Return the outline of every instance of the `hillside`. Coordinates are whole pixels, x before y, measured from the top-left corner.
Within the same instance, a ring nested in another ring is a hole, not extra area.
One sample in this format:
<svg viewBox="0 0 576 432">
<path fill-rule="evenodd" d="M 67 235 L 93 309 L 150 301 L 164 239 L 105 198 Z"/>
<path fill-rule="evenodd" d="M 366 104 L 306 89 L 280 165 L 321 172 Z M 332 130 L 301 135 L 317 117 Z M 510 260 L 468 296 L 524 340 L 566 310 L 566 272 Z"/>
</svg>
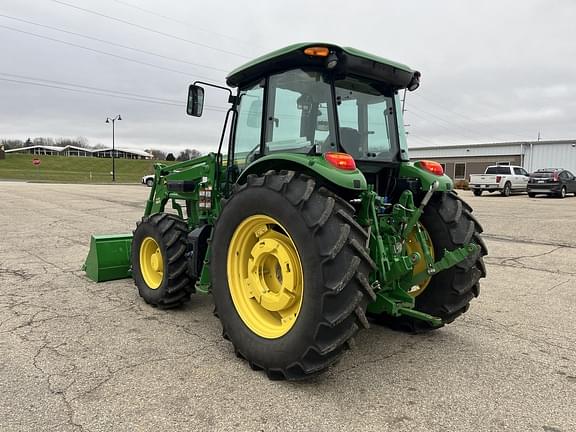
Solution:
<svg viewBox="0 0 576 432">
<path fill-rule="evenodd" d="M 107 183 L 112 181 L 112 160 L 108 158 L 54 156 L 37 156 L 26 154 L 6 154 L 6 159 L 0 161 L 0 179 L 14 179 L 38 181 L 49 181 L 79 183 Z M 164 161 L 142 160 L 116 159 L 116 181 L 120 183 L 138 183 L 143 175 L 153 173 L 153 164 Z M 42 161 L 38 168 L 32 165 L 32 161 L 36 157 Z"/>
</svg>

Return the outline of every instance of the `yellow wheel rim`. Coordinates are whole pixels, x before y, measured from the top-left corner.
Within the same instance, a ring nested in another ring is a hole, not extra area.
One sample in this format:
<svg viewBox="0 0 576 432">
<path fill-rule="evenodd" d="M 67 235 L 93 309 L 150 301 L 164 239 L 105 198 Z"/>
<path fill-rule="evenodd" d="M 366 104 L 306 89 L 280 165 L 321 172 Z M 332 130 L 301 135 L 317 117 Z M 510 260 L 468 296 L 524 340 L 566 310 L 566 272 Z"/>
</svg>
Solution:
<svg viewBox="0 0 576 432">
<path fill-rule="evenodd" d="M 414 265 L 413 274 L 414 276 L 426 270 L 426 262 L 421 244 L 418 240 L 416 233 L 416 227 L 407 238 L 406 247 L 406 251 L 409 256 L 411 256 L 416 253 L 420 256 L 419 261 Z M 428 277 L 419 284 L 414 286 L 409 292 L 410 296 L 416 297 L 424 292 L 432 277 Z M 421 224 L 418 226 L 424 235 L 425 241 L 431 256 L 433 259 L 435 258 L 433 245 L 429 234 L 425 227 Z"/>
<path fill-rule="evenodd" d="M 295 323 L 301 308 L 303 293 L 303 272 L 300 258 L 294 243 L 283 226 L 270 216 L 262 215 L 253 215 L 244 220 L 236 229 L 230 241 L 227 259 L 227 274 L 230 293 L 237 312 L 244 323 L 256 334 L 264 338 L 273 339 L 281 337 L 289 332 Z"/>
<path fill-rule="evenodd" d="M 141 244 L 140 249 L 139 257 L 141 274 L 145 282 L 150 289 L 155 289 L 159 288 L 163 280 L 164 266 L 163 257 L 159 246 L 155 239 L 151 237 L 146 237 Z"/>
</svg>

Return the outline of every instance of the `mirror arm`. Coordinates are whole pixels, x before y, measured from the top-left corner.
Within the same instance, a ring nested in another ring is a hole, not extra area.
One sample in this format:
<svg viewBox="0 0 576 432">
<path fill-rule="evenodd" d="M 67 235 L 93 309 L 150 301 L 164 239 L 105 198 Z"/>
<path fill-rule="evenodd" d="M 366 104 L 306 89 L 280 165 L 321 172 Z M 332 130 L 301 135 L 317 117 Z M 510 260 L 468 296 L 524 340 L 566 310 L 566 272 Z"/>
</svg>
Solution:
<svg viewBox="0 0 576 432">
<path fill-rule="evenodd" d="M 201 84 L 203 85 L 224 90 L 228 92 L 229 94 L 228 102 L 235 105 L 237 97 L 233 95 L 233 94 L 231 89 L 227 87 L 222 86 L 206 82 L 200 81 L 196 81 L 192 84 L 195 85 Z"/>
</svg>

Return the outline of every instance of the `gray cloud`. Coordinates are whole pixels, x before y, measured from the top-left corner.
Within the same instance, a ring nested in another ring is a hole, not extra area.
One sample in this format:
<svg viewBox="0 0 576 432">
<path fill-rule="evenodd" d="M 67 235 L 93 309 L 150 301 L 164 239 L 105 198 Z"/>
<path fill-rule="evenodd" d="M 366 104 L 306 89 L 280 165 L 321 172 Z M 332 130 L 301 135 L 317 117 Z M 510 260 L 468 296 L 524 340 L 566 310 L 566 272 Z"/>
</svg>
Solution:
<svg viewBox="0 0 576 432">
<path fill-rule="evenodd" d="M 222 84 L 226 73 L 188 64 L 192 62 L 228 71 L 252 57 L 294 42 L 320 40 L 360 48 L 410 65 L 423 72 L 422 88 L 408 96 L 406 119 L 411 145 L 457 143 L 536 138 L 539 129 L 545 139 L 575 138 L 576 52 L 576 3 L 566 0 L 509 2 L 497 1 L 416 1 L 408 2 L 368 1 L 324 3 L 295 0 L 288 2 L 195 2 L 136 0 L 89 0 L 73 4 L 176 36 L 178 40 L 46 0 L 3 0 L 0 14 L 6 15 L 156 53 L 184 61 L 169 60 L 0 17 L 0 26 L 5 26 L 174 70 L 172 72 L 9 30 L 0 27 L 0 72 L 167 99 L 183 106 L 165 105 L 62 90 L 0 80 L 0 137 L 24 138 L 38 136 L 85 136 L 93 143 L 109 143 L 111 131 L 104 119 L 119 112 L 124 118 L 117 128 L 119 144 L 140 149 L 152 147 L 173 151 L 192 146 L 206 152 L 216 149 L 225 113 L 208 111 L 202 119 L 190 118 L 183 113 L 187 87 L 199 75 Z M 226 109 L 224 94 L 209 91 L 207 104 Z M 127 5 L 149 9 L 172 19 L 155 16 Z M 2 79 L 19 79 L 2 75 Z"/>
</svg>

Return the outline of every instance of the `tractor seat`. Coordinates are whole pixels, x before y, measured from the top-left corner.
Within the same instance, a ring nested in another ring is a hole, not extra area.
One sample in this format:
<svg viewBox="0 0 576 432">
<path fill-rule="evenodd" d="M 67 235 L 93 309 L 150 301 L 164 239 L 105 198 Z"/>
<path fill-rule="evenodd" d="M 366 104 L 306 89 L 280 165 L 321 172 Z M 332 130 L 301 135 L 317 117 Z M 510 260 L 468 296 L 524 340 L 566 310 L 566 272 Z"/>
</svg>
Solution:
<svg viewBox="0 0 576 432">
<path fill-rule="evenodd" d="M 353 128 L 345 127 L 340 127 L 340 138 L 342 147 L 344 151 L 350 155 L 355 158 L 361 156 L 361 146 L 362 140 L 360 132 Z M 331 144 L 333 140 L 332 136 L 329 135 L 324 142 L 323 146 L 323 151 L 334 151 L 330 144 Z"/>
<path fill-rule="evenodd" d="M 356 129 L 347 127 L 340 127 L 340 136 L 341 144 L 344 150 L 353 157 L 357 157 L 361 156 L 361 148 L 362 138 L 360 133 Z"/>
</svg>

